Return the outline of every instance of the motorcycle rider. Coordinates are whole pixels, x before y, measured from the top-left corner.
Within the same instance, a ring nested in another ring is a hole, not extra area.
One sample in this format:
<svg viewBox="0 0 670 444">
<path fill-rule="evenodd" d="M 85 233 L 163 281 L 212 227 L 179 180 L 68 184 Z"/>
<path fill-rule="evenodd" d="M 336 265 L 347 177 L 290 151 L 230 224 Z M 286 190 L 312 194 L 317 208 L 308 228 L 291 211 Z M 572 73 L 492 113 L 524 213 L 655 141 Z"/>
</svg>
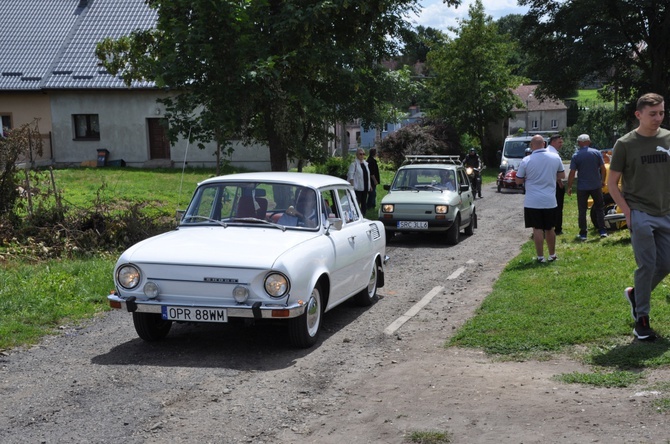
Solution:
<svg viewBox="0 0 670 444">
<path fill-rule="evenodd" d="M 474 147 L 469 149 L 469 154 L 465 157 L 464 162 L 465 166 L 473 168 L 474 175 L 474 179 L 476 183 L 478 197 L 482 198 L 481 193 L 481 183 L 480 174 L 481 162 L 479 157 Z"/>
</svg>

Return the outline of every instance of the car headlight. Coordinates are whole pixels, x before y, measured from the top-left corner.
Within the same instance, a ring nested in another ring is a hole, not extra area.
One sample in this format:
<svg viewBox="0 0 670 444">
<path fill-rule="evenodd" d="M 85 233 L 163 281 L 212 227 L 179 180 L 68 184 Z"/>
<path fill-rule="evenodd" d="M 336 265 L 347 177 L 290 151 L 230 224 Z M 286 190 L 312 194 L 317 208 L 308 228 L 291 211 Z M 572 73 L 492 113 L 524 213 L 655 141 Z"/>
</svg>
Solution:
<svg viewBox="0 0 670 444">
<path fill-rule="evenodd" d="M 435 213 L 438 214 L 447 214 L 448 212 L 448 208 L 450 208 L 446 205 L 436 205 L 435 208 Z"/>
<path fill-rule="evenodd" d="M 272 297 L 282 297 L 289 291 L 290 285 L 288 279 L 283 274 L 277 273 L 270 273 L 265 279 L 264 286 L 266 293 Z"/>
<path fill-rule="evenodd" d="M 394 205 L 392 204 L 383 204 L 382 207 L 382 212 L 387 213 L 393 213 L 394 211 Z"/>
<path fill-rule="evenodd" d="M 116 275 L 117 282 L 124 288 L 129 290 L 133 289 L 139 285 L 141 279 L 141 275 L 139 269 L 133 265 L 127 264 L 118 268 Z"/>
</svg>

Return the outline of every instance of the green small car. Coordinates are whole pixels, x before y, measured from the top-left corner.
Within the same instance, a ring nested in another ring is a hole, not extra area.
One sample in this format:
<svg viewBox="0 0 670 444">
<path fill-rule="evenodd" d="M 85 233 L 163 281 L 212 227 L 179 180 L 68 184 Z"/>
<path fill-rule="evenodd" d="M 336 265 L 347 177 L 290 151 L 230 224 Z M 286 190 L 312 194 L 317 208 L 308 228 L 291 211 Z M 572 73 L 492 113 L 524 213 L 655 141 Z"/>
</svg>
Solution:
<svg viewBox="0 0 670 444">
<path fill-rule="evenodd" d="M 472 235 L 477 225 L 473 188 L 458 156 L 417 155 L 409 157 L 395 174 L 392 184 L 383 186 L 389 192 L 382 200 L 379 212 L 379 219 L 383 224 L 389 241 L 396 232 L 437 232 L 444 236 L 444 241 L 451 246 L 458 243 L 461 229 L 468 235 Z"/>
</svg>

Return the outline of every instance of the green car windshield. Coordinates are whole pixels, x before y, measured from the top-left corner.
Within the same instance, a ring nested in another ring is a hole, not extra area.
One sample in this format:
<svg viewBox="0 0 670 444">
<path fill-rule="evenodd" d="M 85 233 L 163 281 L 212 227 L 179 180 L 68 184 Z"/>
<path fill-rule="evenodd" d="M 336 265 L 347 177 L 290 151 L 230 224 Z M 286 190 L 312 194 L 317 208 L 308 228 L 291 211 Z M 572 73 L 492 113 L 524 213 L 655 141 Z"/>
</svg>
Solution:
<svg viewBox="0 0 670 444">
<path fill-rule="evenodd" d="M 456 190 L 456 184 L 455 171 L 450 169 L 428 168 L 422 168 L 420 169 L 412 168 L 398 170 L 391 188 L 393 190 Z"/>
</svg>

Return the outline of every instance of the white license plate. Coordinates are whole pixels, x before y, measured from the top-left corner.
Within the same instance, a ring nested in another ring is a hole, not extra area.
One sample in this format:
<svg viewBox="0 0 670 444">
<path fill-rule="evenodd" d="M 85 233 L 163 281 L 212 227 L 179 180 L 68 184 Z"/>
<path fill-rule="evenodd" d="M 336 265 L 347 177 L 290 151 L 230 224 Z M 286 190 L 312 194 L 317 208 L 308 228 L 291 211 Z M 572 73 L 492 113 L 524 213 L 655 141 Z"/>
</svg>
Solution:
<svg viewBox="0 0 670 444">
<path fill-rule="evenodd" d="M 212 322 L 223 323 L 228 322 L 226 309 L 217 308 L 195 307 L 194 307 L 161 306 L 162 319 L 169 320 L 192 322 Z"/>
<path fill-rule="evenodd" d="M 397 228 L 402 229 L 428 229 L 428 222 L 426 221 L 398 221 L 397 224 Z"/>
</svg>

